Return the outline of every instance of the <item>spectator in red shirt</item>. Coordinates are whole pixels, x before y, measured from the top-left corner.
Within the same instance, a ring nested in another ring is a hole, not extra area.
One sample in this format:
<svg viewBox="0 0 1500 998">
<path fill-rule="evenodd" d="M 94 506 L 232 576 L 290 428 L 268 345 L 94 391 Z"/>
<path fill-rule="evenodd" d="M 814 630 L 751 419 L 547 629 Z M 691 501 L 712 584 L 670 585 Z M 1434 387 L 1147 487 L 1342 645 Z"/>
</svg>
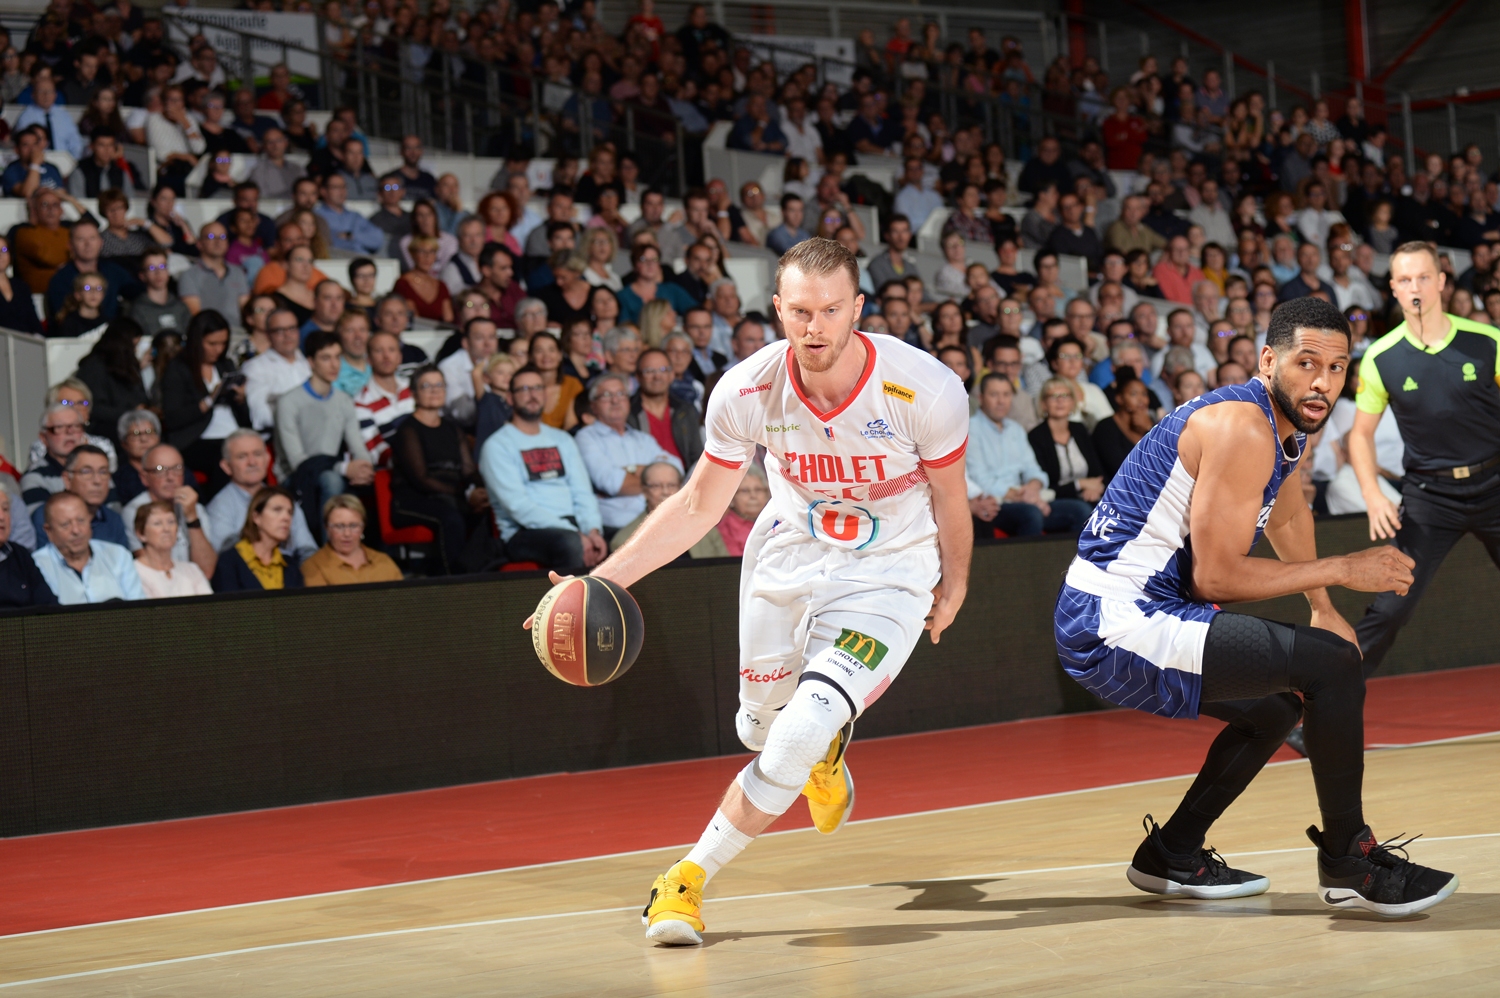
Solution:
<svg viewBox="0 0 1500 998">
<path fill-rule="evenodd" d="M 1111 97 L 1115 112 L 1102 120 L 1099 127 L 1106 148 L 1108 169 L 1134 171 L 1139 165 L 1144 145 L 1148 138 L 1148 132 L 1144 119 L 1132 112 L 1130 92 L 1126 87 L 1117 87 Z"/>
<path fill-rule="evenodd" d="M 639 355 L 636 372 L 640 387 L 631 400 L 630 425 L 653 436 L 665 452 L 679 459 L 689 475 L 703 450 L 703 435 L 696 408 L 691 402 L 671 397 L 670 388 L 675 376 L 667 355 L 658 349 L 648 349 Z"/>
<path fill-rule="evenodd" d="M 1186 304 L 1192 304 L 1192 287 L 1206 278 L 1200 268 L 1192 265 L 1190 245 L 1186 236 L 1176 235 L 1169 241 L 1166 253 L 1154 268 L 1153 274 L 1160 288 L 1161 296 L 1165 299 Z"/>
</svg>

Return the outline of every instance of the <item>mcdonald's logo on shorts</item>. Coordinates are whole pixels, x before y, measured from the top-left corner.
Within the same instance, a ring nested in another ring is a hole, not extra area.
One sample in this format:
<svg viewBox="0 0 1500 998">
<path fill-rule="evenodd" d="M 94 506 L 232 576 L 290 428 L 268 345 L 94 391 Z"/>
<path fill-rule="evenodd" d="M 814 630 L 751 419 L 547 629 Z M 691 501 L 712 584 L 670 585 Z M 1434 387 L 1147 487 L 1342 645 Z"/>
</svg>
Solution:
<svg viewBox="0 0 1500 998">
<path fill-rule="evenodd" d="M 848 654 L 872 671 L 878 668 L 881 662 L 888 652 L 888 647 L 874 638 L 857 631 L 844 628 L 834 646 Z"/>
</svg>

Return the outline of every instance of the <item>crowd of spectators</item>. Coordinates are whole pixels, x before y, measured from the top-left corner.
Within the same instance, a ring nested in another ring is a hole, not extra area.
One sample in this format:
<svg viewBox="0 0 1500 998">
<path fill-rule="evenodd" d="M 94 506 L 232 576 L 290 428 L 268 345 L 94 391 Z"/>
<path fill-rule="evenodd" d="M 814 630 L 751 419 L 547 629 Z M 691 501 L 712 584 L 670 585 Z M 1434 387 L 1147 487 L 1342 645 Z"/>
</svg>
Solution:
<svg viewBox="0 0 1500 998">
<path fill-rule="evenodd" d="M 778 200 L 752 181 L 733 192 L 717 177 L 672 199 L 602 130 L 585 160 L 554 156 L 550 188 L 532 191 L 526 149 L 509 148 L 487 191 L 464 192 L 454 175 L 433 176 L 416 135 L 401 139 L 401 167 L 377 177 L 355 111 L 340 108 L 320 136 L 284 66 L 257 92 L 230 92 L 212 49 L 195 41 L 179 52 L 129 3 L 85 14 L 82 3 L 53 0 L 0 94 L 24 104 L 0 187 L 28 202 L 28 218 L 0 243 L 0 326 L 93 340 L 75 376 L 51 388 L 36 441 L 0 466 L 0 605 L 26 605 L 399 579 L 379 525 L 426 528 L 434 539 L 419 565 L 434 575 L 518 564 L 576 572 L 596 564 L 689 476 L 703 449 L 703 405 L 724 371 L 780 336 L 777 316 L 748 310 L 726 262 L 825 235 L 858 252 L 866 307 L 860 326 L 933 352 L 971 391 L 970 505 L 978 538 L 1077 532 L 1135 443 L 1176 403 L 1255 375 L 1271 309 L 1296 295 L 1324 296 L 1350 316 L 1357 355 L 1389 325 L 1389 297 L 1381 263 L 1394 245 L 1417 238 L 1466 251 L 1472 264 L 1449 276 L 1443 303 L 1454 314 L 1500 323 L 1500 188 L 1478 149 L 1424 158 L 1413 175 L 1355 99 L 1271 112 L 1259 93 L 1226 94 L 1216 71 L 1144 59 L 1128 80 L 1113 81 L 1090 59 L 1033 72 L 1015 38 L 992 48 L 981 29 L 946 47 L 937 26 L 898 21 L 883 47 L 865 30 L 851 86 L 819 85 L 814 66 L 786 73 L 751 56 L 698 5 L 670 32 L 644 0 L 619 37 L 604 32 L 589 1 L 456 11 L 435 0 L 423 16 L 399 0 L 322 7 L 331 45 L 447 52 L 423 72 L 459 72 L 475 57 L 585 91 L 596 126 L 630 105 L 665 107 L 695 136 L 727 120 L 729 148 L 783 154 L 786 178 Z M 1012 157 L 968 117 L 938 114 L 938 100 L 955 91 L 1046 122 Z M 769 492 L 757 467 L 716 529 L 684 557 L 738 556 Z M 1315 446 L 1316 508 L 1349 512 L 1338 414 Z M 225 198 L 223 214 L 195 231 L 177 207 L 203 157 L 211 157 L 194 196 Z M 120 152 L 128 142 L 156 148 L 159 175 L 139 178 Z M 432 356 L 408 341 L 417 322 L 452 333 Z M 376 295 L 377 260 L 400 261 L 394 293 Z M 234 183 L 220 157 L 254 154 L 249 180 Z M 78 165 L 64 177 L 44 154 L 69 147 Z M 562 134 L 578 100 L 547 106 Z M 57 95 L 90 108 L 75 127 Z M 290 205 L 275 219 L 260 211 L 261 197 Z M 144 218 L 130 217 L 131 198 L 150 196 Z"/>
</svg>

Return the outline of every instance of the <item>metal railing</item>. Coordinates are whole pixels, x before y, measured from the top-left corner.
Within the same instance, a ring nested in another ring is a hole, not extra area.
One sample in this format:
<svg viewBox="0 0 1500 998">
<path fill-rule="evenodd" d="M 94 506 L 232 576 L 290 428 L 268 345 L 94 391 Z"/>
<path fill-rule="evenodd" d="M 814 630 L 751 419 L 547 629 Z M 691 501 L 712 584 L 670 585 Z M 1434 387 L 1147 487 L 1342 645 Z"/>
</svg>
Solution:
<svg viewBox="0 0 1500 998">
<path fill-rule="evenodd" d="M 566 81 L 556 81 L 493 64 L 481 64 L 456 54 L 433 50 L 427 62 L 416 64 L 411 46 L 398 42 L 393 52 L 366 46 L 361 36 L 346 54 L 328 47 L 322 16 L 317 17 L 316 47 L 235 28 L 190 11 L 168 13 L 174 20 L 235 35 L 237 52 L 220 54 L 228 74 L 238 87 L 255 87 L 257 69 L 269 70 L 273 62 L 255 49 L 270 45 L 284 63 L 292 52 L 317 58 L 319 68 L 318 101 L 327 108 L 354 106 L 362 130 L 368 135 L 394 139 L 414 133 L 431 147 L 479 155 L 587 156 L 595 145 L 605 140 L 637 155 L 644 179 L 679 195 L 698 172 L 691 169 L 701 138 L 686 133 L 677 117 L 627 102 L 616 112 L 603 95 L 590 96 Z"/>
</svg>

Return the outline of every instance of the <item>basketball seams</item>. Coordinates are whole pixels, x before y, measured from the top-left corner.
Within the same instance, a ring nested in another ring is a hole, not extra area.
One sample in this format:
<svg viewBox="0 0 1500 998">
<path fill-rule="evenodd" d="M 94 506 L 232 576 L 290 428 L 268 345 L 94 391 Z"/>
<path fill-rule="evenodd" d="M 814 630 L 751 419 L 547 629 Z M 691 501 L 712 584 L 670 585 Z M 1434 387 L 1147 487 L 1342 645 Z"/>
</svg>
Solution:
<svg viewBox="0 0 1500 998">
<path fill-rule="evenodd" d="M 620 620 L 621 633 L 619 637 L 619 652 L 615 665 L 607 678 L 601 680 L 601 684 L 613 680 L 618 674 L 625 655 L 625 650 L 628 644 L 624 630 L 628 626 L 626 614 L 617 594 L 607 580 L 594 580 L 589 576 L 590 581 L 599 581 L 614 603 Z"/>
</svg>

